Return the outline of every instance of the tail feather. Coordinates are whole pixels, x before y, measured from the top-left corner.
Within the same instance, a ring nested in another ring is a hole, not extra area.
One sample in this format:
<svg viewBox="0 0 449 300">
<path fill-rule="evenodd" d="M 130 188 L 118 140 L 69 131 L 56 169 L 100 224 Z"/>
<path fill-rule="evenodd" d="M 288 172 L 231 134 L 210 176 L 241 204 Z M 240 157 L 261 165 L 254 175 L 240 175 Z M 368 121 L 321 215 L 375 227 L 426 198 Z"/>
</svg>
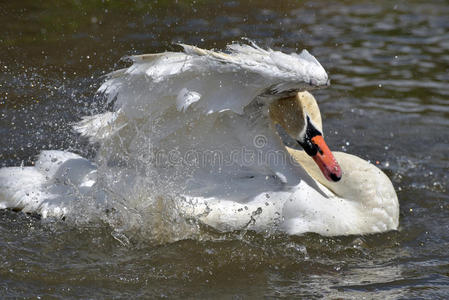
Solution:
<svg viewBox="0 0 449 300">
<path fill-rule="evenodd" d="M 73 153 L 61 151 L 42 151 L 34 167 L 12 167 L 0 169 L 0 209 L 8 208 L 19 209 L 25 212 L 36 212 L 42 214 L 43 217 L 52 216 L 60 217 L 66 215 L 72 203 L 79 195 L 88 194 L 96 180 L 96 167 L 92 163 L 78 155 Z"/>
<path fill-rule="evenodd" d="M 26 206 L 31 211 L 35 210 L 39 205 L 45 196 L 42 189 L 40 188 L 41 183 L 45 182 L 45 176 L 33 167 L 12 167 L 0 169 L 0 208 L 11 208 L 24 209 Z"/>
</svg>

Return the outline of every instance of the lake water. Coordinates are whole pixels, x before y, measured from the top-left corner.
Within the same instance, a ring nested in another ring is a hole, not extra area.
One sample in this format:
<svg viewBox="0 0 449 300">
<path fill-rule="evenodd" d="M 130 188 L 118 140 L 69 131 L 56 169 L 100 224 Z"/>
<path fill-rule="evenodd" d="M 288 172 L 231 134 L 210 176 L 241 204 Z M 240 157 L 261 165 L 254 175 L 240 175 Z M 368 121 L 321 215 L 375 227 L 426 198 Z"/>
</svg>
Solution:
<svg viewBox="0 0 449 300">
<path fill-rule="evenodd" d="M 125 65 L 120 59 L 126 55 L 179 49 L 173 44 L 181 42 L 207 48 L 223 49 L 226 44 L 246 36 L 262 46 L 289 52 L 307 49 L 318 58 L 331 77 L 332 87 L 316 92 L 324 119 L 324 130 L 331 149 L 349 152 L 377 164 L 391 179 L 397 191 L 401 207 L 399 230 L 382 234 L 330 238 L 312 234 L 300 236 L 266 235 L 247 231 L 222 234 L 203 227 L 204 235 L 179 240 L 161 237 L 147 237 L 141 231 L 132 236 L 122 236 L 111 224 L 102 222 L 80 223 L 45 219 L 8 210 L 0 210 L 0 293 L 2 297 L 159 298 L 275 298 L 279 297 L 330 298 L 447 298 L 449 291 L 449 6 L 446 1 L 293 1 L 160 1 L 149 4 L 144 2 L 54 1 L 1 1 L 0 9 L 0 166 L 30 165 L 36 155 L 43 149 L 66 149 L 92 158 L 96 150 L 70 130 L 70 125 L 81 117 L 106 108 L 93 98 L 104 74 Z"/>
</svg>

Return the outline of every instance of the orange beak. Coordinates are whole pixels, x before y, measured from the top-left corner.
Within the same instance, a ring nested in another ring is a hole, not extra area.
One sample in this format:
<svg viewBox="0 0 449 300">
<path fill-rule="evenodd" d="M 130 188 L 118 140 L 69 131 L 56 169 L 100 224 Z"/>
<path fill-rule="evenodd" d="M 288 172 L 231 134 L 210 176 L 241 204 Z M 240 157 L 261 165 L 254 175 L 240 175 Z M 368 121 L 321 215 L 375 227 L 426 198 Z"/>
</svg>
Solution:
<svg viewBox="0 0 449 300">
<path fill-rule="evenodd" d="M 312 156 L 313 159 L 318 166 L 325 177 L 330 181 L 336 182 L 340 180 L 342 176 L 341 168 L 337 162 L 329 148 L 325 142 L 323 136 L 317 135 L 311 138 L 311 142 L 317 146 L 318 150 L 316 154 Z"/>
</svg>

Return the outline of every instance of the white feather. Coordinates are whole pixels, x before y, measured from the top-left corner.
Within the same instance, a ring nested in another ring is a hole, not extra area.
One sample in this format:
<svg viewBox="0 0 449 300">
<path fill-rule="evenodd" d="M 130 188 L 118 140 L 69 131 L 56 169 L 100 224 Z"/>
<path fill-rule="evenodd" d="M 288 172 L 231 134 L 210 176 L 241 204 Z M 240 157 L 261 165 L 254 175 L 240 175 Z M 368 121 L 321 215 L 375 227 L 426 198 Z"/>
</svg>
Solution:
<svg viewBox="0 0 449 300">
<path fill-rule="evenodd" d="M 43 217 L 50 216 L 62 217 L 68 213 L 71 207 L 84 195 L 90 192 L 93 184 L 96 180 L 96 167 L 88 160 L 76 154 L 68 152 L 51 150 L 49 151 L 43 151 L 39 156 L 34 167 L 13 167 L 0 169 L 0 208 L 15 208 L 23 210 L 25 212 L 36 212 L 42 214 Z"/>
<path fill-rule="evenodd" d="M 94 198 L 94 207 L 104 209 L 107 202 L 126 216 L 134 209 L 141 214 L 143 208 L 155 208 L 161 200 L 174 199 L 174 211 L 177 216 L 195 218 L 220 230 L 250 229 L 263 230 L 275 228 L 291 234 L 299 234 L 310 231 L 331 235 L 377 232 L 397 228 L 398 220 L 397 199 L 390 181 L 378 170 L 364 165 L 359 160 L 343 154 L 340 160 L 344 169 L 347 182 L 343 187 L 323 186 L 312 166 L 307 168 L 307 160 L 301 162 L 302 168 L 293 160 L 267 117 L 267 104 L 276 99 L 300 91 L 328 85 L 327 74 L 317 60 L 305 50 L 300 54 L 287 54 L 269 49 L 265 50 L 255 45 L 231 44 L 225 53 L 183 45 L 184 52 L 170 52 L 129 57 L 133 63 L 130 67 L 113 72 L 99 89 L 114 106 L 114 111 L 84 118 L 74 126 L 77 131 L 100 145 L 94 164 L 75 154 L 59 151 L 43 151 L 34 167 L 0 169 L 0 208 L 15 207 L 48 215 L 60 216 L 79 211 L 75 206 Z M 150 211 L 150 219 L 164 218 L 155 211 Z M 366 179 L 374 183 L 370 186 L 365 183 Z"/>
<path fill-rule="evenodd" d="M 108 114 L 98 115 L 98 121 L 91 117 L 85 119 L 75 126 L 77 131 L 95 140 L 111 137 L 124 125 L 114 123 L 118 115 L 124 115 L 128 119 L 137 119 L 142 118 L 156 120 L 173 106 L 184 113 L 194 102 L 197 115 L 185 118 L 198 118 L 198 114 L 210 114 L 229 110 L 242 115 L 244 109 L 256 101 L 269 102 L 284 95 L 282 93 L 311 89 L 328 84 L 328 76 L 317 60 L 305 50 L 300 54 L 286 54 L 278 51 L 264 50 L 254 45 L 233 44 L 228 46 L 228 53 L 206 50 L 183 44 L 184 52 L 170 52 L 148 55 L 130 56 L 134 64 L 128 68 L 111 73 L 108 80 L 99 88 L 99 92 L 106 94 L 109 102 L 115 101 L 116 114 Z M 166 137 L 175 131 L 167 130 Z M 152 140 L 161 140 L 160 135 Z"/>
</svg>

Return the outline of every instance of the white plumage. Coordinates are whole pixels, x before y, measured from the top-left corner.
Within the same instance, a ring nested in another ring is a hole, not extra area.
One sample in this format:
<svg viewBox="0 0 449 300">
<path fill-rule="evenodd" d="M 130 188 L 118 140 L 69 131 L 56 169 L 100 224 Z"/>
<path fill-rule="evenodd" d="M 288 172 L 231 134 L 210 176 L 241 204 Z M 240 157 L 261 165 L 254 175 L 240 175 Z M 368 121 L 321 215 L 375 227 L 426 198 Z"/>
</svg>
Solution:
<svg viewBox="0 0 449 300">
<path fill-rule="evenodd" d="M 169 52 L 156 54 L 133 56 L 129 58 L 134 62 L 131 67 L 111 73 L 109 80 L 100 87 L 99 92 L 106 93 L 110 102 L 115 100 L 115 109 L 130 117 L 135 118 L 143 117 L 150 118 L 159 114 L 176 101 L 178 109 L 184 111 L 194 103 L 197 111 L 208 114 L 230 110 L 241 115 L 245 107 L 255 100 L 269 102 L 277 98 L 295 94 L 298 90 L 307 90 L 317 87 L 328 85 L 328 76 L 323 68 L 316 59 L 305 50 L 299 55 L 293 53 L 289 55 L 273 50 L 264 50 L 256 46 L 233 44 L 228 47 L 229 53 L 214 52 L 187 45 L 183 45 L 185 53 Z"/>
<path fill-rule="evenodd" d="M 201 49 L 183 44 L 184 52 L 170 52 L 129 57 L 133 63 L 130 67 L 111 73 L 99 89 L 113 105 L 114 111 L 86 117 L 74 126 L 75 130 L 100 146 L 94 164 L 71 153 L 44 151 L 34 167 L 0 169 L 0 205 L 59 216 L 74 213 L 72 202 L 93 199 L 106 205 L 98 205 L 99 209 L 111 208 L 116 204 L 127 209 L 149 208 L 169 198 L 175 204 L 170 206 L 171 213 L 184 218 L 193 218 L 221 230 L 232 230 L 246 228 L 261 230 L 273 229 L 295 234 L 311 231 L 326 235 L 378 232 L 397 228 L 398 220 L 397 197 L 388 179 L 375 166 L 359 168 L 360 162 L 343 154 L 339 155 L 348 181 L 336 188 L 325 184 L 301 156 L 285 148 L 268 116 L 268 105 L 277 99 L 294 96 L 297 92 L 328 85 L 328 76 L 317 60 L 305 50 L 299 55 L 261 49 L 255 45 L 229 45 L 226 53 Z M 370 189 L 379 192 L 364 191 L 357 187 L 371 177 L 376 184 Z M 291 158 L 293 153 L 302 166 Z M 40 196 L 29 196 L 29 192 L 38 193 Z M 319 117 L 319 112 L 310 112 Z"/>
<path fill-rule="evenodd" d="M 76 154 L 68 152 L 49 150 L 51 151 L 43 151 L 39 156 L 34 167 L 13 167 L 0 169 L 0 208 L 19 208 L 26 212 L 39 212 L 44 218 L 48 216 L 56 216 L 61 217 L 68 213 L 70 209 L 76 206 L 76 202 L 83 196 L 91 192 L 91 188 L 95 182 L 96 178 L 96 166 L 84 158 Z"/>
</svg>

